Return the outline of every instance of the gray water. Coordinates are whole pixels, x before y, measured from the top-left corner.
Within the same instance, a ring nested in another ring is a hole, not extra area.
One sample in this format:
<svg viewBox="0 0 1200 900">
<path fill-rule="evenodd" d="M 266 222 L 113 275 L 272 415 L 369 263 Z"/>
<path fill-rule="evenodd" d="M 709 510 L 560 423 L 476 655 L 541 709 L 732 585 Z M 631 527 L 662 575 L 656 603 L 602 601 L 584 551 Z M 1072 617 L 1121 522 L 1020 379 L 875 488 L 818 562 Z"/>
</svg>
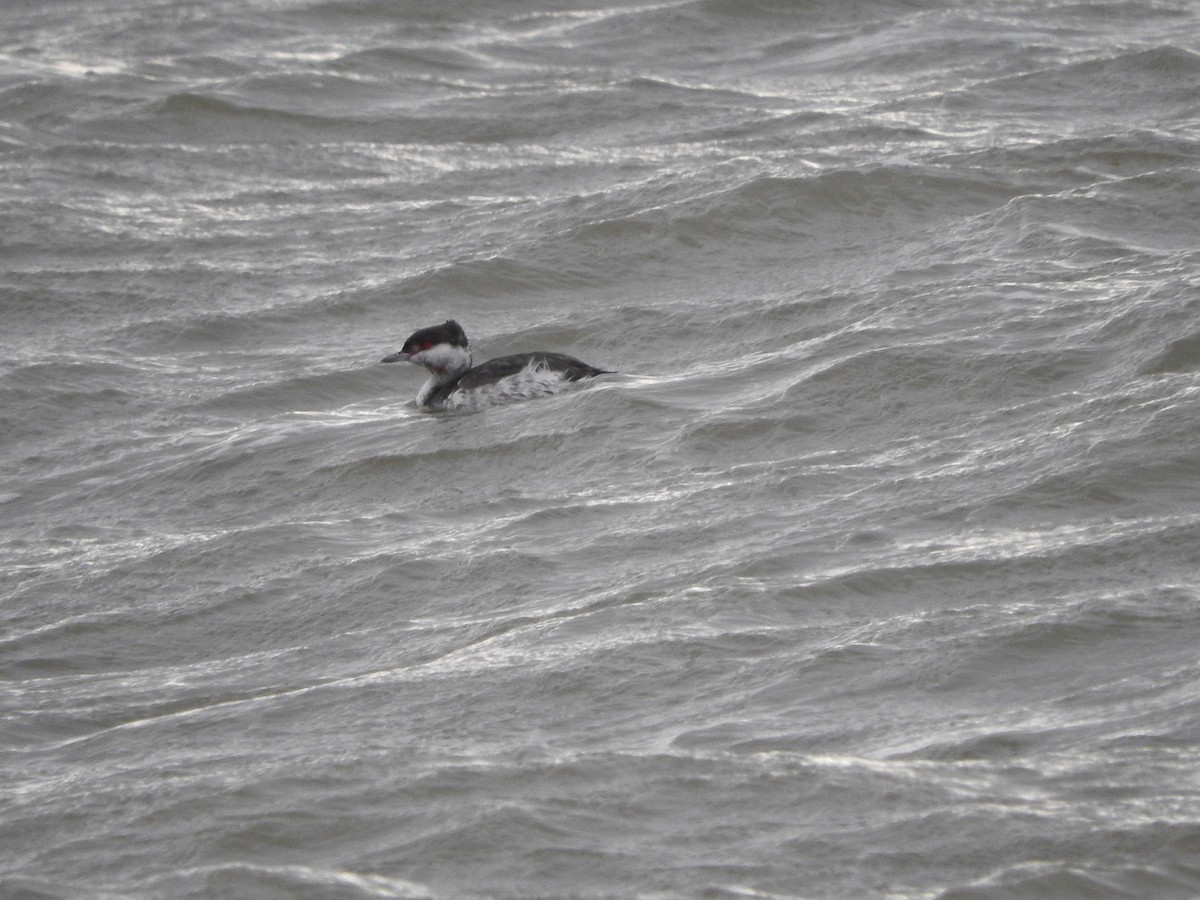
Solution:
<svg viewBox="0 0 1200 900">
<path fill-rule="evenodd" d="M 0 889 L 5 898 L 1197 897 L 1200 889 L 1200 7 L 1190 2 L 812 2 L 689 0 L 542 3 L 354 0 L 9 0 L 0 11 Z M 378 364 L 413 330 L 451 317 L 465 325 L 477 359 L 535 349 L 562 351 L 619 373 L 547 399 L 449 415 L 417 410 L 418 369 Z"/>
</svg>

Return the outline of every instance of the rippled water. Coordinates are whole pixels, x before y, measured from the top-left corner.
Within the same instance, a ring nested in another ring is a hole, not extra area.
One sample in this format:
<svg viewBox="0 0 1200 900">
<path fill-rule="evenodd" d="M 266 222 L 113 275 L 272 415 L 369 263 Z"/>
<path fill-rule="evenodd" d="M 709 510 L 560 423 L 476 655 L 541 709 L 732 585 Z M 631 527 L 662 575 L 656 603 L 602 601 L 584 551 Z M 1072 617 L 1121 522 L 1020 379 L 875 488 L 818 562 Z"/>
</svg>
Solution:
<svg viewBox="0 0 1200 900">
<path fill-rule="evenodd" d="M 1200 604 L 1200 240 L 1200 10 L 1190 2 L 746 2 L 730 0 L 548 4 L 281 0 L 23 0 L 0 9 L 0 169 L 0 893 L 7 897 L 1193 897 L 1200 891 Z M 452 316 L 465 325 L 478 359 L 531 349 L 559 350 L 620 373 L 555 397 L 468 413 L 426 413 L 412 404 L 422 373 L 377 363 L 412 331 Z"/>
</svg>

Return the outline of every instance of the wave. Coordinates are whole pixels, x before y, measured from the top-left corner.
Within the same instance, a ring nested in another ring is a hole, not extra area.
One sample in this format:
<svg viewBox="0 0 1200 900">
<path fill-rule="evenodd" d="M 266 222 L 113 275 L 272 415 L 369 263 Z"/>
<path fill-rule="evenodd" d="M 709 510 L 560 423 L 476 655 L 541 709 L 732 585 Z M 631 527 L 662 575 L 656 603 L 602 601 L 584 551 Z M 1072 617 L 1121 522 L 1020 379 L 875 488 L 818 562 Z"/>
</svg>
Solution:
<svg viewBox="0 0 1200 900">
<path fill-rule="evenodd" d="M 428 887 L 413 881 L 367 872 L 355 872 L 343 867 L 326 868 L 307 865 L 265 865 L 241 863 L 195 867 L 183 870 L 167 878 L 158 879 L 154 887 L 169 885 L 171 894 L 182 897 L 267 895 L 375 898 L 390 900 L 435 900 L 439 895 Z M 273 840 L 269 835 L 245 832 L 241 837 L 251 846 Z"/>
<path fill-rule="evenodd" d="M 1152 359 L 1140 370 L 1142 374 L 1158 374 L 1192 372 L 1200 369 L 1200 333 L 1194 333 L 1170 342 L 1166 349 Z"/>
<path fill-rule="evenodd" d="M 959 155 L 954 158 L 957 163 L 993 173 L 998 177 L 1010 179 L 1032 190 L 1052 191 L 1076 185 L 1093 183 L 1097 177 L 1118 178 L 1161 170 L 1178 170 L 1189 167 L 1200 152 L 1200 141 L 1185 134 L 1172 134 L 1161 129 L 1134 129 L 1123 133 L 1066 138 L 1050 137 L 1027 145 L 1010 147 L 994 147 Z"/>
<path fill-rule="evenodd" d="M 1050 863 L 1026 863 L 1005 867 L 985 879 L 946 890 L 938 895 L 941 900 L 1007 900 L 1017 896 L 1031 900 L 1058 900 L 1065 897 L 1101 897 L 1134 900 L 1147 897 L 1187 897 L 1200 890 L 1200 879 L 1186 869 L 1170 864 L 1157 865 L 1128 863 L 1123 864 L 1099 860 L 1090 872 L 1078 864 Z M 1163 842 L 1176 841 L 1190 843 L 1196 840 L 1194 828 L 1163 826 L 1153 840 Z M 1120 840 L 1125 834 L 1107 834 L 1097 831 L 1094 840 Z"/>
<path fill-rule="evenodd" d="M 16 366 L 0 378 L 0 428 L 6 441 L 18 442 L 38 438 L 42 439 L 64 436 L 68 442 L 75 443 L 73 432 L 77 423 L 95 416 L 112 416 L 121 417 L 138 406 L 137 386 L 142 376 L 137 367 L 114 363 L 64 360 L 52 363 L 33 363 Z"/>
<path fill-rule="evenodd" d="M 1009 110 L 1034 109 L 1043 115 L 1055 108 L 1062 116 L 1061 97 L 1070 96 L 1079 104 L 1086 104 L 1090 116 L 1113 114 L 1120 121 L 1146 121 L 1147 127 L 1160 125 L 1163 115 L 1186 117 L 1194 115 L 1197 105 L 1195 95 L 1187 86 L 1200 79 L 1200 55 L 1170 44 L 1149 49 L 1137 49 L 1102 58 L 1075 60 L 984 81 L 949 95 L 955 106 L 1004 103 Z"/>
<path fill-rule="evenodd" d="M 469 72 L 479 72 L 490 68 L 490 61 L 479 53 L 459 47 L 431 45 L 398 45 L 380 46 L 346 53 L 333 63 L 334 69 L 389 80 L 403 74 L 425 80 L 435 80 L 435 73 L 457 77 Z"/>
<path fill-rule="evenodd" d="M 200 134 L 211 128 L 217 137 L 226 137 L 236 129 L 244 141 L 261 140 L 264 136 L 285 137 L 289 132 L 325 130 L 337 123 L 348 124 L 345 118 L 249 104 L 238 100 L 205 93 L 183 92 L 172 94 L 151 104 L 145 117 L 171 130 L 168 136 L 175 136 L 186 130 L 188 134 Z"/>
<path fill-rule="evenodd" d="M 1009 198 L 1014 189 L 996 181 L 917 167 L 886 167 L 861 171 L 842 171 L 805 177 L 763 175 L 711 191 L 693 187 L 691 196 L 678 185 L 661 185 L 662 203 L 647 208 L 645 189 L 638 198 L 608 197 L 594 208 L 570 200 L 554 207 L 536 240 L 509 247 L 503 255 L 451 263 L 407 278 L 399 287 L 408 296 L 435 303 L 454 296 L 483 297 L 524 292 L 543 293 L 569 287 L 601 286 L 626 277 L 632 266 L 652 271 L 683 254 L 697 258 L 735 244 L 769 258 L 803 240 L 812 254 L 823 245 L 842 255 L 871 251 L 861 262 L 868 266 L 882 239 L 909 238 L 918 230 L 990 208 Z"/>
<path fill-rule="evenodd" d="M 791 0 L 701 0 L 688 0 L 684 7 L 694 7 L 706 14 L 739 20 L 762 18 L 775 27 L 783 19 L 791 23 L 806 23 L 814 21 L 841 22 L 853 23 L 901 14 L 911 14 L 930 9 L 940 9 L 940 5 L 924 0 L 851 0 L 847 2 L 813 2 L 797 3 Z"/>
<path fill-rule="evenodd" d="M 258 91 L 245 87 L 232 94 L 186 91 L 149 101 L 135 110 L 122 109 L 115 115 L 94 116 L 80 128 L 80 135 L 123 143 L 158 143 L 230 147 L 272 143 L 310 142 L 407 144 L 440 144 L 457 141 L 476 142 L 504 141 L 520 133 L 520 125 L 482 110 L 477 116 L 460 106 L 441 114 L 425 114 L 387 108 L 393 88 L 378 86 L 365 89 L 352 82 L 338 80 L 338 87 L 324 100 L 313 102 L 310 80 L 302 76 L 281 76 L 259 86 Z"/>
</svg>

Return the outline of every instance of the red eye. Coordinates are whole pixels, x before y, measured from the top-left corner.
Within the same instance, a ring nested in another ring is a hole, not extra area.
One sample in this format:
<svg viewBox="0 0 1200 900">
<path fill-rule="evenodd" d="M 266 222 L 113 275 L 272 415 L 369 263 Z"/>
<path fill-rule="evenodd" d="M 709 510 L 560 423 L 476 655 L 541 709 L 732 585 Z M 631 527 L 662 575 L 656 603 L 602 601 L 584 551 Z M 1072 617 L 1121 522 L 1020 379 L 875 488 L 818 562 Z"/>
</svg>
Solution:
<svg viewBox="0 0 1200 900">
<path fill-rule="evenodd" d="M 423 341 L 420 348 L 422 351 L 430 349 L 433 346 L 431 342 L 427 341 Z"/>
</svg>

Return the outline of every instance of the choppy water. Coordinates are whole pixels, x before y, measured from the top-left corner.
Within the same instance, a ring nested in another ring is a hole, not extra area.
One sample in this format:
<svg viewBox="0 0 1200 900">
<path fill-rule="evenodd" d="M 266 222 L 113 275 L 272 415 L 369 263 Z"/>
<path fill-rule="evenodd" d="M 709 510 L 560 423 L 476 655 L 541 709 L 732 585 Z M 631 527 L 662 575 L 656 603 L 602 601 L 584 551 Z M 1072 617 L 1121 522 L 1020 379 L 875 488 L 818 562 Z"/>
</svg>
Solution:
<svg viewBox="0 0 1200 900">
<path fill-rule="evenodd" d="M 1090 2 L 479 2 L 352 0 L 20 0 L 0 9 L 0 895 L 17 898 L 114 897 L 1190 897 L 1200 893 L 1200 91 L 1200 8 L 1185 0 Z M 566 352 L 623 374 L 551 399 L 457 415 L 417 411 L 418 371 L 377 364 L 412 330 L 452 316 L 467 326 L 479 358 L 539 348 Z"/>
</svg>

